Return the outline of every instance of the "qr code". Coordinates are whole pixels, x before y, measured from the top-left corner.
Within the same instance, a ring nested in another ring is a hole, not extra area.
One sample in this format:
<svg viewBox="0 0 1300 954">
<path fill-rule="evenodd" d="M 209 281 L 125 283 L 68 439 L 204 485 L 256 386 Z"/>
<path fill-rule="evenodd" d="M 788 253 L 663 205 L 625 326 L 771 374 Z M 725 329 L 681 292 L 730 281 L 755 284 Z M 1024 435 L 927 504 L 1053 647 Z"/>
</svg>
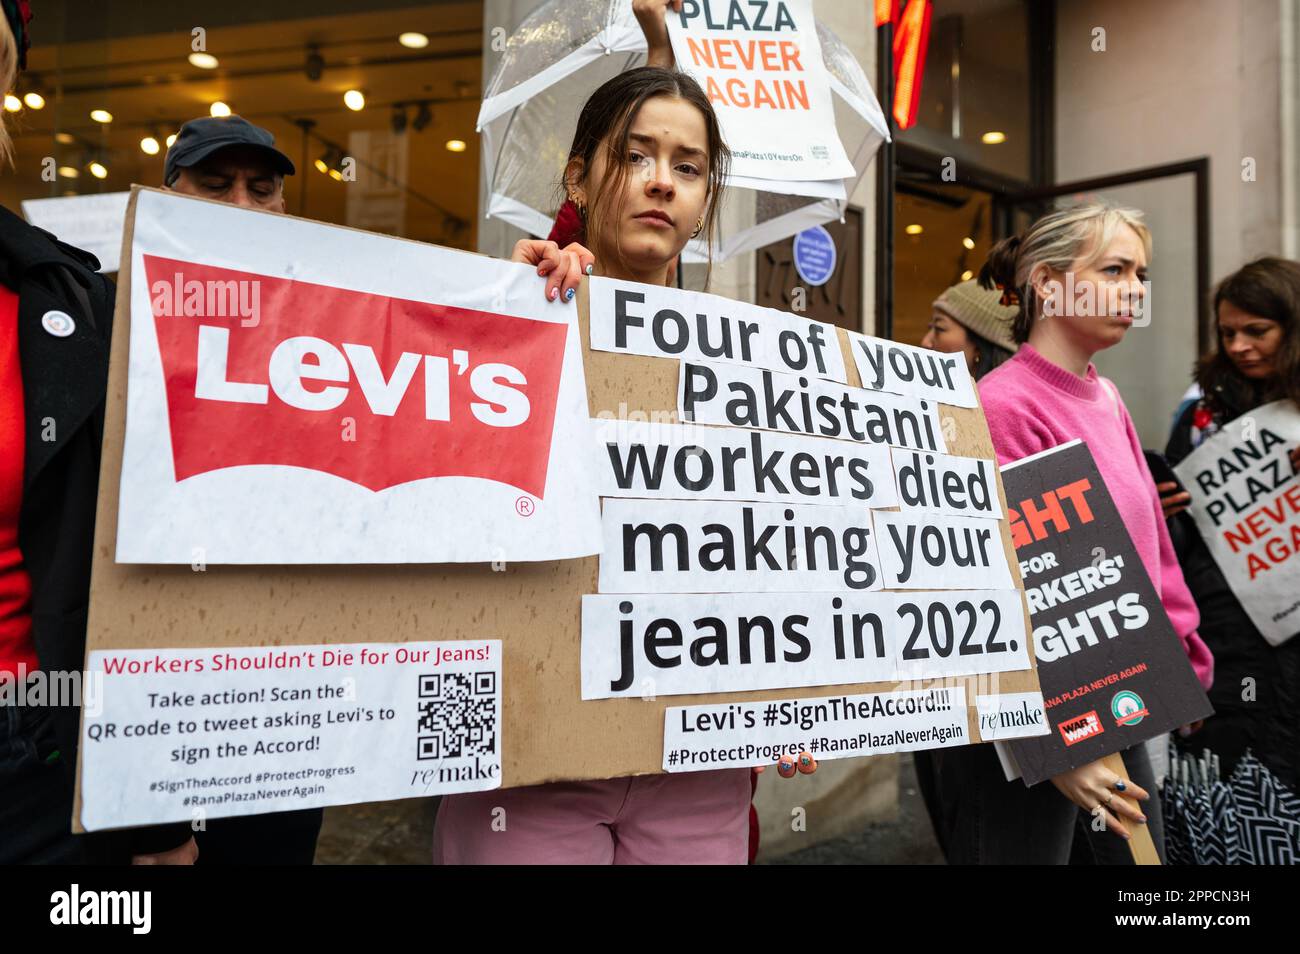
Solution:
<svg viewBox="0 0 1300 954">
<path fill-rule="evenodd" d="M 464 674 L 448 673 L 424 674 L 419 676 L 418 708 L 417 759 L 426 760 L 492 755 L 496 753 L 497 707 L 496 700 L 496 671 L 485 671 Z"/>
</svg>

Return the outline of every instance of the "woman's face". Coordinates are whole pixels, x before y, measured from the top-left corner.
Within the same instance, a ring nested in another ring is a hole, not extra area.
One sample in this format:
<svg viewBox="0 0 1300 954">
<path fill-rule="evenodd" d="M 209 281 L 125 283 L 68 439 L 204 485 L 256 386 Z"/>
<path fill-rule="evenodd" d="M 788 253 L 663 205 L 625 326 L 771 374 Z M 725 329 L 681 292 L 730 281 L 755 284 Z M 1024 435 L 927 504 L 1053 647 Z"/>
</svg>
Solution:
<svg viewBox="0 0 1300 954">
<path fill-rule="evenodd" d="M 932 313 L 932 317 L 926 334 L 921 342 L 921 346 L 945 353 L 964 353 L 968 367 L 973 373 L 977 351 L 976 346 L 964 327 L 942 312 L 936 309 Z"/>
<path fill-rule="evenodd" d="M 707 131 L 704 117 L 696 107 L 677 97 L 655 96 L 644 102 L 630 125 L 627 154 L 621 158 L 628 166 L 623 196 L 610 195 L 601 235 L 593 238 L 593 249 L 600 260 L 602 251 L 619 247 L 628 268 L 642 280 L 667 267 L 686 245 L 708 203 L 708 176 Z M 595 158 L 589 183 L 599 183 L 612 171 L 607 164 L 608 150 L 599 149 Z M 589 196 L 598 190 L 589 187 Z"/>
<path fill-rule="evenodd" d="M 1251 314 L 1224 300 L 1219 303 L 1217 318 L 1221 347 L 1236 367 L 1245 377 L 1256 380 L 1266 380 L 1277 373 L 1274 360 L 1284 338 L 1283 326 L 1274 320 Z"/>
<path fill-rule="evenodd" d="M 1056 330 L 1090 354 L 1118 344 L 1132 325 L 1145 297 L 1144 281 L 1147 274 L 1146 252 L 1140 237 L 1130 226 L 1124 225 L 1117 232 L 1097 260 L 1085 266 L 1077 266 L 1073 272 L 1073 290 L 1064 272 L 1049 271 L 1050 283 L 1038 289 L 1045 316 L 1060 322 Z"/>
</svg>

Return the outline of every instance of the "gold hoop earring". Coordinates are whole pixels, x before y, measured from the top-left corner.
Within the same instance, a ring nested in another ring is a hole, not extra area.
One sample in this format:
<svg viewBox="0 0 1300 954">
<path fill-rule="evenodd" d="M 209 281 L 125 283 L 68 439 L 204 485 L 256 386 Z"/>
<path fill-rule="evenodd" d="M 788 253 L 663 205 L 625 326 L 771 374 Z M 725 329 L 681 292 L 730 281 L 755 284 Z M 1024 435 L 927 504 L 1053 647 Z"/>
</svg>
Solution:
<svg viewBox="0 0 1300 954">
<path fill-rule="evenodd" d="M 697 221 L 696 227 L 691 237 L 694 238 L 698 236 L 703 230 L 704 226 L 704 218 L 702 214 Z"/>
</svg>

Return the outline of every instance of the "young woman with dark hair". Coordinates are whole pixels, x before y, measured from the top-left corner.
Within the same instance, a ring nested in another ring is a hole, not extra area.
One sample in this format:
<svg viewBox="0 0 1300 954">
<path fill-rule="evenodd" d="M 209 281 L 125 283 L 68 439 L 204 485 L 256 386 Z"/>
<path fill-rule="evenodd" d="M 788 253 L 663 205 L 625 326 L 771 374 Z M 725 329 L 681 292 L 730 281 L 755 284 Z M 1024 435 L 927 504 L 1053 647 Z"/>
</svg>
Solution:
<svg viewBox="0 0 1300 954">
<path fill-rule="evenodd" d="M 539 266 L 548 299 L 570 298 L 583 273 L 666 285 L 675 259 L 691 238 L 705 234 L 710 248 L 729 156 L 716 117 L 702 89 L 688 76 L 658 67 L 643 67 L 615 76 L 593 94 L 581 112 L 563 176 L 563 189 L 580 217 L 587 244 L 561 247 L 554 241 L 520 240 L 511 260 Z M 434 854 L 437 863 L 746 863 L 748 851 L 751 769 L 731 769 L 545 785 L 444 797 L 435 829 Z"/>
<path fill-rule="evenodd" d="M 1011 324 L 1017 310 L 1001 303 L 999 292 L 980 287 L 977 279 L 971 279 L 948 288 L 933 302 L 931 320 L 920 346 L 946 353 L 963 353 L 973 379 L 978 380 L 1010 358 L 1015 353 L 1017 346 L 1011 335 Z"/>
<path fill-rule="evenodd" d="M 1220 756 L 1222 770 L 1229 773 L 1248 748 L 1293 791 L 1300 785 L 1300 635 L 1274 647 L 1266 641 L 1227 582 L 1186 510 L 1188 495 L 1172 482 L 1160 485 L 1173 543 L 1185 576 L 1201 612 L 1200 633 L 1215 656 L 1217 679 L 1209 694 L 1216 713 L 1202 729 L 1179 742 L 1192 753 L 1207 748 Z M 1218 346 L 1199 361 L 1194 373 L 1203 395 L 1180 415 L 1166 450 L 1167 461 L 1175 466 L 1208 436 L 1262 404 L 1288 399 L 1300 408 L 1300 262 L 1268 257 L 1249 263 L 1217 285 L 1213 302 Z M 1300 471 L 1300 448 L 1291 448 L 1292 467 Z"/>
</svg>

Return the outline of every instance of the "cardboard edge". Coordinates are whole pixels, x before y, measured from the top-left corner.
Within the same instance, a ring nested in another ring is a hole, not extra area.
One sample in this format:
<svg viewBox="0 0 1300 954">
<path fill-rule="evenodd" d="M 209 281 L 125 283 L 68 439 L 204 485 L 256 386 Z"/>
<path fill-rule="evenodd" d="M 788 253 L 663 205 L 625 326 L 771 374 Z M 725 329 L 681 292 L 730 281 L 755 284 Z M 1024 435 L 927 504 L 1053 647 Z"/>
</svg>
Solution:
<svg viewBox="0 0 1300 954">
<path fill-rule="evenodd" d="M 126 387 L 127 358 L 122 349 L 129 349 L 131 280 L 134 221 L 139 195 L 146 188 L 133 183 L 125 215 L 114 306 L 113 332 L 110 342 L 107 392 L 111 393 L 120 377 L 122 389 Z M 78 740 L 71 830 L 79 835 L 86 832 L 81 820 L 83 807 L 82 788 L 85 720 L 84 705 L 79 707 Z M 102 492 L 107 480 L 120 485 L 120 458 L 116 462 L 118 473 L 111 473 L 110 462 L 106 462 L 101 446 L 101 456 L 96 514 L 96 526 L 103 526 L 106 510 L 117 503 L 118 493 L 108 494 Z M 107 442 L 111 433 L 119 444 L 125 433 L 126 401 L 114 402 L 106 397 L 103 439 Z M 90 650 L 89 635 L 91 628 L 90 608 L 88 607 L 85 652 L 83 656 L 83 673 L 89 676 L 88 661 Z M 90 590 L 95 590 L 99 562 L 92 559 Z M 114 520 L 113 546 L 116 542 L 116 524 Z"/>
</svg>

